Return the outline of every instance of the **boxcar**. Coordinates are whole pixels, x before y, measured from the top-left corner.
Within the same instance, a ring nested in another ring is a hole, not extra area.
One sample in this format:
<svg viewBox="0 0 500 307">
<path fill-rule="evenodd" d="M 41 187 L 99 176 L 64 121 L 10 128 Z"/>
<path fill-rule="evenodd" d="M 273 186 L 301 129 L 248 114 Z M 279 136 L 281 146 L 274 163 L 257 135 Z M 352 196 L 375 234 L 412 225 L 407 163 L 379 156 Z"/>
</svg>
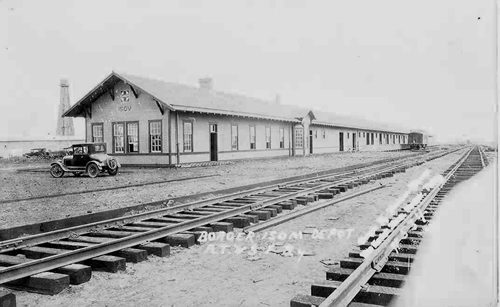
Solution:
<svg viewBox="0 0 500 307">
<path fill-rule="evenodd" d="M 410 132 L 408 138 L 408 144 L 410 145 L 410 149 L 415 149 L 417 150 L 422 149 L 427 147 L 428 141 L 428 137 L 424 133 L 416 132 Z"/>
</svg>

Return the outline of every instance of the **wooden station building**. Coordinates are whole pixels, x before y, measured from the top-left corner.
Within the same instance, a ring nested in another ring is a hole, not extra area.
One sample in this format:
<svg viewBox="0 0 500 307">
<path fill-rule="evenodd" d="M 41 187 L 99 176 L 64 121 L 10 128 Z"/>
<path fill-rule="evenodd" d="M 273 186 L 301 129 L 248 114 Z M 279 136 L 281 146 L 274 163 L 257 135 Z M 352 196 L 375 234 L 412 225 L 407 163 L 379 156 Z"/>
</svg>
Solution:
<svg viewBox="0 0 500 307">
<path fill-rule="evenodd" d="M 85 118 L 85 137 L 87 142 L 106 142 L 108 153 L 119 157 L 120 162 L 125 165 L 171 165 L 182 163 L 282 156 L 290 156 L 347 151 L 380 151 L 401 149 L 408 141 L 408 131 L 386 127 L 369 122 L 282 104 L 278 101 L 266 101 L 246 96 L 215 91 L 211 78 L 200 79 L 198 87 L 189 86 L 121 73 L 113 72 L 62 115 Z"/>
</svg>

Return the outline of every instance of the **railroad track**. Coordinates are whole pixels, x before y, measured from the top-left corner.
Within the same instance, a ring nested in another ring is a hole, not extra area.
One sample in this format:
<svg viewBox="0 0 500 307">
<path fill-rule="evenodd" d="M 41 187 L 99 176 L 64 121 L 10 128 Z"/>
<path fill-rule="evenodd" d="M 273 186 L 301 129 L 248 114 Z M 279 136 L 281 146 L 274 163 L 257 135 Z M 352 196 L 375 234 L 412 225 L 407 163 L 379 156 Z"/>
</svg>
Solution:
<svg viewBox="0 0 500 307">
<path fill-rule="evenodd" d="M 422 190 L 410 201 L 404 201 L 394 214 L 363 242 L 344 259 L 340 261 L 340 266 L 329 269 L 326 273 L 326 279 L 314 283 L 311 287 L 311 295 L 296 295 L 290 302 L 290 307 L 315 306 L 365 306 L 387 306 L 399 295 L 404 284 L 405 278 L 411 269 L 411 264 L 415 258 L 427 224 L 431 221 L 439 205 L 456 184 L 468 179 L 484 168 L 486 164 L 482 151 L 477 147 L 472 147 L 463 156 L 442 174 L 444 180 Z"/>
<path fill-rule="evenodd" d="M 54 231 L 0 242 L 0 284 L 8 287 L 44 293 L 53 294 L 60 292 L 70 284 L 79 284 L 89 280 L 93 269 L 114 272 L 125 269 L 127 262 L 137 262 L 145 260 L 151 254 L 162 257 L 168 255 L 170 246 L 177 245 L 188 247 L 196 244 L 196 239 L 203 232 L 221 231 L 228 232 L 235 228 L 244 228 L 259 222 L 268 220 L 294 208 L 298 205 L 306 205 L 321 199 L 335 199 L 340 194 L 352 188 L 371 181 L 391 176 L 408 168 L 442 156 L 452 151 L 429 154 L 424 160 L 421 156 L 345 172 L 289 182 L 285 185 L 275 185 L 196 202 L 174 206 L 153 211 Z"/>
</svg>

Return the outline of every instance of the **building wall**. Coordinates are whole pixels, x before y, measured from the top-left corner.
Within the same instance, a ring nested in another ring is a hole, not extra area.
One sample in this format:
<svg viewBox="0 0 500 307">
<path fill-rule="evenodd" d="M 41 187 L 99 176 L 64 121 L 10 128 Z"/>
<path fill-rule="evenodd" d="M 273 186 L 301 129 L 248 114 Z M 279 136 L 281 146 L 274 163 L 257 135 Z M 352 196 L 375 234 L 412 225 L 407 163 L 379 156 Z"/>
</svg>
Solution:
<svg viewBox="0 0 500 307">
<path fill-rule="evenodd" d="M 401 148 L 399 142 L 379 144 L 379 133 L 374 132 L 374 144 L 366 145 L 367 131 L 311 124 L 311 119 L 309 114 L 305 116 L 301 123 L 295 123 L 235 116 L 181 112 L 165 110 L 163 115 L 155 100 L 148 94 L 139 92 L 138 97 L 134 96 L 133 92 L 127 84 L 120 82 L 113 88 L 114 98 L 108 93 L 103 94 L 93 103 L 90 114 L 86 119 L 86 141 L 92 141 L 92 124 L 102 123 L 104 140 L 107 145 L 108 153 L 115 155 L 122 164 L 169 164 L 210 161 L 210 137 L 209 124 L 217 124 L 218 160 L 246 159 L 253 158 L 310 154 L 310 134 L 312 130 L 313 154 L 336 152 L 340 151 L 339 132 L 343 133 L 344 151 L 353 151 L 353 135 L 356 135 L 356 150 L 368 151 L 392 150 Z M 138 121 L 139 133 L 139 153 L 119 154 L 113 152 L 113 145 L 112 124 L 116 122 Z M 149 120 L 162 120 L 162 153 L 151 153 L 149 142 Z M 191 122 L 193 127 L 193 151 L 184 151 L 184 122 Z M 231 128 L 233 124 L 238 126 L 238 150 L 233 150 L 231 146 Z M 295 127 L 303 127 L 303 145 L 300 149 L 294 147 L 297 140 Z M 255 126 L 256 132 L 256 149 L 250 149 L 250 126 Z M 265 132 L 267 127 L 271 128 L 271 149 L 266 148 Z M 279 148 L 279 128 L 284 130 L 284 148 Z M 122 101 L 121 96 L 122 91 L 128 91 L 128 101 Z"/>
<path fill-rule="evenodd" d="M 405 144 L 407 141 L 407 135 L 403 134 L 388 134 L 390 142 L 387 145 L 386 141 L 386 133 L 372 131 L 360 130 L 336 127 L 321 126 L 312 124 L 310 128 L 313 135 L 313 153 L 321 153 L 340 152 L 340 137 L 339 133 L 342 132 L 343 134 L 344 151 L 353 151 L 354 148 L 357 151 L 374 151 L 397 150 L 402 148 L 401 144 Z M 366 144 L 369 133 L 374 133 L 373 144 Z M 382 144 L 380 144 L 380 133 L 382 133 Z M 395 137 L 394 141 L 390 138 L 394 135 Z M 353 137 L 356 141 L 353 147 Z M 397 136 L 401 135 L 400 142 Z"/>
<path fill-rule="evenodd" d="M 148 94 L 140 93 L 136 98 L 128 85 L 121 82 L 114 87 L 114 101 L 109 93 L 105 93 L 94 102 L 91 109 L 91 116 L 86 116 L 86 141 L 92 141 L 92 125 L 103 123 L 103 131 L 104 141 L 107 145 L 108 153 L 115 155 L 122 164 L 176 164 L 179 156 L 179 163 L 210 161 L 210 139 L 209 124 L 217 124 L 218 132 L 218 159 L 222 160 L 282 156 L 287 156 L 291 154 L 291 142 L 290 138 L 292 124 L 287 122 L 227 116 L 180 112 L 172 112 L 168 110 L 162 115 L 157 104 Z M 113 135 L 112 124 L 117 122 L 138 122 L 139 132 L 139 153 L 121 154 L 113 153 Z M 149 143 L 149 120 L 162 120 L 162 153 L 151 153 Z M 184 135 L 183 130 L 185 120 L 193 124 L 193 152 L 184 152 L 183 143 Z M 238 126 L 238 150 L 231 150 L 231 126 L 234 124 Z M 250 125 L 256 127 L 256 149 L 250 149 Z M 271 127 L 271 149 L 266 149 L 265 132 L 266 127 Z M 279 128 L 284 129 L 284 148 L 279 148 Z M 129 91 L 128 102 L 121 102 L 120 95 L 122 91 Z M 179 147 L 179 155 L 176 154 Z"/>
<path fill-rule="evenodd" d="M 168 110 L 162 115 L 159 108 L 154 100 L 148 94 L 140 93 L 136 99 L 129 86 L 121 82 L 116 85 L 114 89 L 115 96 L 113 101 L 112 96 L 107 93 L 100 96 L 93 104 L 91 110 L 91 116 L 86 118 L 86 137 L 88 142 L 92 141 L 92 124 L 97 123 L 103 123 L 103 129 L 104 139 L 107 144 L 108 153 L 112 153 L 112 123 L 116 122 L 139 121 L 139 152 L 144 154 L 149 152 L 149 126 L 148 120 L 162 120 L 162 132 L 164 139 L 162 153 L 168 153 L 168 143 L 165 141 L 168 134 Z M 120 95 L 121 91 L 129 91 L 129 102 L 120 102 Z"/>
<path fill-rule="evenodd" d="M 218 160 L 244 159 L 264 157 L 287 156 L 291 154 L 290 131 L 292 124 L 286 122 L 239 117 L 179 112 L 178 131 L 178 136 L 180 159 L 181 163 L 201 161 L 210 161 L 210 141 L 209 124 L 217 124 L 217 130 Z M 184 152 L 184 122 L 192 122 L 193 126 L 193 152 Z M 231 144 L 232 134 L 232 125 L 238 126 L 238 150 L 233 150 Z M 250 126 L 255 126 L 256 136 L 256 149 L 250 149 Z M 271 136 L 271 149 L 266 149 L 265 128 L 270 126 Z M 282 127 L 284 134 L 284 148 L 280 148 L 279 131 Z M 173 146 L 173 153 L 177 152 Z M 173 161 L 176 162 L 176 157 L 173 157 Z"/>
</svg>

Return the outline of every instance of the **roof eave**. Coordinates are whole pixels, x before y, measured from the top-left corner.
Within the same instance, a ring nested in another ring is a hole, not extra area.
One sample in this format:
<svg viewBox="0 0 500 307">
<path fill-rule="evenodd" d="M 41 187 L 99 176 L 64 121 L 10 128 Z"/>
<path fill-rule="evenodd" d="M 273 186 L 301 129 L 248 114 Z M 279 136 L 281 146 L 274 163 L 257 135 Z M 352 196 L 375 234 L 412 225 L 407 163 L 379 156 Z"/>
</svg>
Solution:
<svg viewBox="0 0 500 307">
<path fill-rule="evenodd" d="M 176 111 L 191 112 L 209 114 L 217 114 L 231 116 L 238 116 L 243 117 L 256 118 L 268 120 L 274 120 L 279 121 L 292 122 L 296 123 L 300 121 L 296 120 L 298 119 L 281 117 L 263 115 L 251 113 L 239 112 L 224 110 L 205 108 L 192 107 L 180 105 L 174 105 L 173 106 Z"/>
</svg>

